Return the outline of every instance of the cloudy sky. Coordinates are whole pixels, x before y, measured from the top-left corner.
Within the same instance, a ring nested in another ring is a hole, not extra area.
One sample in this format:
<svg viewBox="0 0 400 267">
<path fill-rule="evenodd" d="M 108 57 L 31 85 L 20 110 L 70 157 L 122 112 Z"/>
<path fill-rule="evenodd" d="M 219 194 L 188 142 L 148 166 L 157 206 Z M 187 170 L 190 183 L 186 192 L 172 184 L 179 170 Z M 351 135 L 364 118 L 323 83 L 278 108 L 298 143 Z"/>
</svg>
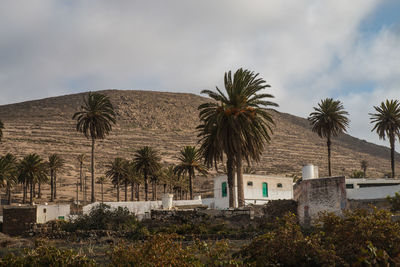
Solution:
<svg viewBox="0 0 400 267">
<path fill-rule="evenodd" d="M 246 0 L 229 0 L 173 1 L 169 0 L 127 1 L 88 0 L 84 1 L 22 0 L 1 0 L 0 16 L 0 105 L 28 100 L 92 90 L 111 88 L 200 93 L 201 89 L 212 89 L 222 85 L 224 72 L 242 67 L 258 72 L 272 87 L 270 91 L 276 98 L 280 111 L 306 117 L 321 99 L 331 97 L 341 100 L 350 114 L 351 123 L 349 133 L 360 138 L 379 143 L 377 136 L 371 132 L 368 113 L 373 112 L 373 106 L 388 98 L 400 98 L 400 0 Z"/>
</svg>

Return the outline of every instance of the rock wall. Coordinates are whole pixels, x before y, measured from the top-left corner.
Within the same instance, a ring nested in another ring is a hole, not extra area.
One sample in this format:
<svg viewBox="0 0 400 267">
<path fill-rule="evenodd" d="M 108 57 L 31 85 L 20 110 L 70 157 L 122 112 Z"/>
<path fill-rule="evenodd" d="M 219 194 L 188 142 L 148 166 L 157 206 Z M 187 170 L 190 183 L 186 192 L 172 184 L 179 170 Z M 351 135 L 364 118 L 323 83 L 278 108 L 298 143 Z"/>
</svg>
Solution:
<svg viewBox="0 0 400 267">
<path fill-rule="evenodd" d="M 36 223 L 36 206 L 5 206 L 3 209 L 3 233 L 10 235 L 21 235 L 30 230 L 32 224 Z"/>
</svg>

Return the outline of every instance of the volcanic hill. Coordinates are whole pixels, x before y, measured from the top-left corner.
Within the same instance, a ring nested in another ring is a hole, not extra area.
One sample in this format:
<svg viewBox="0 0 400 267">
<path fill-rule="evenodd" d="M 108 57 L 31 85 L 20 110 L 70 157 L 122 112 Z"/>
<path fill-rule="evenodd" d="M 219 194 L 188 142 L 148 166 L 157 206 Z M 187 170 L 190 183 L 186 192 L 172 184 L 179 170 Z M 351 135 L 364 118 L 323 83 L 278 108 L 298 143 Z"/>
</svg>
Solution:
<svg viewBox="0 0 400 267">
<path fill-rule="evenodd" d="M 198 124 L 198 105 L 210 100 L 193 94 L 124 90 L 105 90 L 99 92 L 109 96 L 117 112 L 117 122 L 110 135 L 103 140 L 96 140 L 96 176 L 104 175 L 105 167 L 114 157 L 120 157 L 131 159 L 135 150 L 145 145 L 151 146 L 160 151 L 164 163 L 174 163 L 180 150 L 184 145 L 197 145 L 197 134 L 195 129 Z M 10 152 L 20 158 L 29 153 L 37 153 L 46 159 L 51 153 L 59 153 L 66 161 L 66 166 L 59 175 L 62 185 L 59 191 L 62 200 L 71 200 L 75 195 L 75 184 L 79 175 L 77 154 L 86 154 L 85 172 L 89 178 L 90 150 L 91 142 L 75 130 L 75 122 L 72 117 L 82 104 L 87 93 L 81 93 L 0 106 L 0 118 L 5 126 L 3 139 L 0 145 L 0 155 Z M 302 164 L 311 163 L 319 167 L 320 176 L 327 176 L 327 159 L 326 140 L 311 132 L 311 127 L 306 119 L 284 113 L 272 111 L 276 124 L 272 140 L 263 153 L 261 161 L 253 166 L 258 173 L 293 175 L 301 176 Z M 356 170 L 360 170 L 360 160 L 367 160 L 369 165 L 366 173 L 371 177 L 381 177 L 390 171 L 390 152 L 388 148 L 380 146 L 344 134 L 332 141 L 332 163 L 334 175 L 349 175 Z M 197 189 L 207 190 L 212 188 L 211 178 L 197 177 Z M 106 187 L 106 200 L 115 199 L 115 193 L 109 182 Z"/>
</svg>

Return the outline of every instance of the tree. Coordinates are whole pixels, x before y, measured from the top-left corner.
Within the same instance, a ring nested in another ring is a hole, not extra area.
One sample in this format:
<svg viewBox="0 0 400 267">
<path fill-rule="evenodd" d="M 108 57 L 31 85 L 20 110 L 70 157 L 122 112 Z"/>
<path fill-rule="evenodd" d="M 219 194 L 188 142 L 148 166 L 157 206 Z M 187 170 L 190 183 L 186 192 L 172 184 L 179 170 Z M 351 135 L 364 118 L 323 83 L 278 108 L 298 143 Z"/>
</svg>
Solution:
<svg viewBox="0 0 400 267">
<path fill-rule="evenodd" d="M 83 172 L 82 174 L 83 168 L 83 164 L 85 159 L 85 155 L 84 154 L 80 154 L 77 156 L 77 160 L 79 164 L 79 177 L 80 191 L 82 191 L 83 185 Z M 85 185 L 86 187 L 86 184 Z"/>
<path fill-rule="evenodd" d="M 0 187 L 4 187 L 6 188 L 6 192 L 8 205 L 12 204 L 11 203 L 11 190 L 13 186 L 17 183 L 17 161 L 14 155 L 13 155 L 9 153 L 4 156 L 0 157 Z"/>
<path fill-rule="evenodd" d="M 160 162 L 161 158 L 159 156 L 157 151 L 152 148 L 148 146 L 145 146 L 140 149 L 136 150 L 135 154 L 134 155 L 133 161 L 136 167 L 137 172 L 141 173 L 143 175 L 145 188 L 145 201 L 148 201 L 148 180 L 150 176 L 157 172 L 160 168 L 161 167 Z"/>
<path fill-rule="evenodd" d="M 100 176 L 97 180 L 97 183 L 101 185 L 101 200 L 103 204 L 104 201 L 104 195 L 103 186 L 106 181 L 106 178 L 104 176 Z"/>
<path fill-rule="evenodd" d="M 51 197 L 50 201 L 54 201 L 54 199 L 57 199 L 57 174 L 63 167 L 65 163 L 65 161 L 59 155 L 55 153 L 56 154 L 51 154 L 48 159 L 48 169 L 50 172 Z"/>
<path fill-rule="evenodd" d="M 329 176 L 332 176 L 331 167 L 331 138 L 338 136 L 341 132 L 346 132 L 346 128 L 348 127 L 349 121 L 347 117 L 348 112 L 344 110 L 342 103 L 338 100 L 334 100 L 331 98 L 327 98 L 321 101 L 318 105 L 318 107 L 314 107 L 314 112 L 312 112 L 308 118 L 312 126 L 312 131 L 318 134 L 318 136 L 327 138 L 328 158 L 328 168 Z"/>
<path fill-rule="evenodd" d="M 395 145 L 396 137 L 400 139 L 400 103 L 396 100 L 386 100 L 386 102 L 381 102 L 381 106 L 374 106 L 374 108 L 377 113 L 373 114 L 370 113 L 371 119 L 370 117 L 371 123 L 375 124 L 372 131 L 376 131 L 380 139 L 384 139 L 389 138 L 390 147 L 391 151 L 391 160 L 392 178 L 396 177 L 395 176 Z"/>
<path fill-rule="evenodd" d="M 37 154 L 35 153 L 27 155 L 23 158 L 19 165 L 20 172 L 19 175 L 19 180 L 25 181 L 25 183 L 30 185 L 30 202 L 32 205 L 33 201 L 33 185 L 39 181 L 47 180 L 46 167 L 44 160 Z"/>
<path fill-rule="evenodd" d="M 104 95 L 96 93 L 89 92 L 87 99 L 84 99 L 84 104 L 81 108 L 81 111 L 76 112 L 72 118 L 77 120 L 76 131 L 83 133 L 86 138 L 91 138 L 92 143 L 91 156 L 91 203 L 95 202 L 95 173 L 94 168 L 95 160 L 94 156 L 95 150 L 95 139 L 104 139 L 107 134 L 112 130 L 112 124 L 116 124 L 116 114 L 112 105 L 108 97 Z"/>
<path fill-rule="evenodd" d="M 361 169 L 362 169 L 364 174 L 364 178 L 366 177 L 366 173 L 368 165 L 368 161 L 367 160 L 363 160 L 359 163 L 361 164 Z"/>
<path fill-rule="evenodd" d="M 0 143 L 1 141 L 3 136 L 3 132 L 4 126 L 3 122 L 0 120 Z"/>
<path fill-rule="evenodd" d="M 107 165 L 106 177 L 110 178 L 112 184 L 116 187 L 117 191 L 117 200 L 119 203 L 120 199 L 120 186 L 123 181 L 123 179 L 125 175 L 125 165 L 126 160 L 118 157 L 111 162 Z"/>
<path fill-rule="evenodd" d="M 167 187 L 169 184 L 169 190 L 171 193 L 172 187 L 177 179 L 178 181 L 178 177 L 175 173 L 175 167 L 174 165 L 170 165 L 167 167 L 165 167 L 161 169 L 160 180 L 160 182 L 163 186 L 163 192 L 165 195 L 167 191 Z"/>
<path fill-rule="evenodd" d="M 202 157 L 200 151 L 196 147 L 192 146 L 186 146 L 182 149 L 181 149 L 179 157 L 178 156 L 179 164 L 175 168 L 175 173 L 179 176 L 187 173 L 189 178 L 189 185 L 190 199 L 193 199 L 193 181 L 195 178 L 195 171 L 202 173 L 203 175 L 207 175 L 207 169 L 205 165 L 201 163 Z"/>
<path fill-rule="evenodd" d="M 264 149 L 266 143 L 270 141 L 274 122 L 272 117 L 267 108 L 272 107 L 278 107 L 276 103 L 266 100 L 274 97 L 270 94 L 260 92 L 270 86 L 256 74 L 248 70 L 238 69 L 232 77 L 231 72 L 225 73 L 224 82 L 226 95 L 217 87 L 215 92 L 208 90 L 203 90 L 202 93 L 207 95 L 216 102 L 205 103 L 199 106 L 200 111 L 199 116 L 201 123 L 198 127 L 201 146 L 200 149 L 207 166 L 216 165 L 218 161 L 222 160 L 222 157 L 225 152 L 227 159 L 227 170 L 229 193 L 229 199 L 230 207 L 233 207 L 235 202 L 233 193 L 234 179 L 234 172 L 236 168 L 238 184 L 238 201 L 240 206 L 244 205 L 243 177 L 242 160 L 246 159 L 248 163 L 251 160 L 259 161 L 261 155 Z"/>
<path fill-rule="evenodd" d="M 127 201 L 127 197 L 128 185 L 132 186 L 131 187 L 131 195 L 130 200 L 133 201 L 134 199 L 134 193 L 135 189 L 138 198 L 139 190 L 136 186 L 139 186 L 140 182 L 140 176 L 136 170 L 136 167 L 133 161 L 130 161 L 126 160 L 124 168 L 125 168 L 125 175 L 124 179 L 125 191 L 125 201 Z"/>
</svg>

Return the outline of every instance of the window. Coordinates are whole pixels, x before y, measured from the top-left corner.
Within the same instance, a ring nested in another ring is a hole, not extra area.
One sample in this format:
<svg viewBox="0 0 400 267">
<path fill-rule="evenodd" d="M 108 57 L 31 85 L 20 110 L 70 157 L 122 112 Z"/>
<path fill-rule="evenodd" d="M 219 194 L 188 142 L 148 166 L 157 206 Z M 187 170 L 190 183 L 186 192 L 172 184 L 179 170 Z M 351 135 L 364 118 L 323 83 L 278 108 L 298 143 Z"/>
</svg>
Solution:
<svg viewBox="0 0 400 267">
<path fill-rule="evenodd" d="M 352 184 L 346 184 L 346 188 L 349 189 L 353 189 L 354 187 L 354 185 Z"/>
<path fill-rule="evenodd" d="M 227 183 L 226 182 L 222 182 L 221 186 L 222 190 L 222 197 L 227 197 Z"/>
<path fill-rule="evenodd" d="M 278 183 L 277 186 L 278 188 L 282 188 L 282 184 L 280 183 Z"/>
<path fill-rule="evenodd" d="M 268 185 L 265 181 L 262 185 L 263 195 L 263 197 L 268 197 Z"/>
<path fill-rule="evenodd" d="M 247 184 L 247 186 L 253 186 L 253 182 L 252 181 L 248 181 Z"/>
</svg>

